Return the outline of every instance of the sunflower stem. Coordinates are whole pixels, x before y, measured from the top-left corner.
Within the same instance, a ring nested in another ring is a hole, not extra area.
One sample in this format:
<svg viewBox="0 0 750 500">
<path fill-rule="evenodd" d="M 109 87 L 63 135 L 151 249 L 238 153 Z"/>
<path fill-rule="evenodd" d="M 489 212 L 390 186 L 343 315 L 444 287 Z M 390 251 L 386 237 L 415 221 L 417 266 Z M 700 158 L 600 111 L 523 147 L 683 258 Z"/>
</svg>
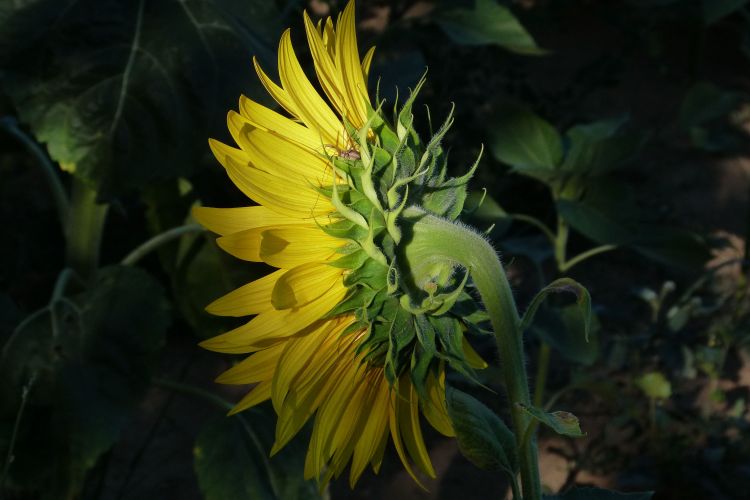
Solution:
<svg viewBox="0 0 750 500">
<path fill-rule="evenodd" d="M 132 251 L 124 258 L 122 259 L 121 264 L 127 266 L 134 265 L 149 253 L 163 245 L 181 237 L 186 234 L 206 231 L 202 226 L 195 224 L 189 224 L 170 229 L 153 237 L 140 245 Z"/>
<path fill-rule="evenodd" d="M 59 170 L 52 162 L 42 147 L 30 136 L 23 131 L 19 126 L 15 118 L 8 116 L 0 118 L 0 127 L 21 142 L 33 156 L 39 169 L 43 175 L 54 200 L 60 222 L 64 231 L 66 227 L 69 205 L 68 195 L 59 175 Z"/>
<path fill-rule="evenodd" d="M 520 405 L 530 406 L 531 402 L 520 325 L 520 319 L 508 280 L 497 254 L 487 240 L 466 226 L 433 216 L 416 207 L 409 207 L 404 214 L 404 218 L 412 223 L 410 235 L 404 237 L 406 252 L 412 273 L 418 278 L 420 271 L 438 262 L 448 262 L 459 265 L 469 270 L 491 320 L 501 361 L 500 365 L 510 405 L 511 416 L 519 454 L 521 480 L 524 500 L 539 500 L 541 496 L 536 441 L 533 431 L 525 436 L 531 418 Z"/>
<path fill-rule="evenodd" d="M 97 193 L 82 181 L 73 177 L 72 197 L 66 229 L 66 253 L 67 265 L 85 280 L 90 279 L 98 267 L 101 241 L 108 208 L 108 204 L 99 204 L 96 200 Z"/>
</svg>

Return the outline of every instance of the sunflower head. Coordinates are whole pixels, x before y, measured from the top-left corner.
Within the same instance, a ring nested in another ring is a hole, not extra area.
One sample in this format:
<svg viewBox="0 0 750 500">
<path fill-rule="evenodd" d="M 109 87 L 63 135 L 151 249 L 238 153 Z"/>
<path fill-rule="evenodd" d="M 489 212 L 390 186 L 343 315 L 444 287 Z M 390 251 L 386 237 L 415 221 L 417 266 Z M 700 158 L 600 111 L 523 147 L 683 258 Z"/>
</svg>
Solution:
<svg viewBox="0 0 750 500">
<path fill-rule="evenodd" d="M 412 463 L 431 477 L 435 475 L 422 438 L 419 413 L 442 434 L 454 435 L 445 404 L 445 367 L 472 377 L 474 369 L 486 366 L 465 339 L 466 330 L 481 332 L 486 317 L 471 295 L 468 270 L 421 252 L 412 227 L 424 213 L 454 221 L 462 212 L 467 186 L 476 164 L 462 177 L 450 178 L 441 142 L 453 121 L 451 113 L 430 140 L 423 140 L 415 129 L 412 107 L 425 79 L 421 80 L 405 102 L 388 117 L 382 100 L 371 101 L 366 87 L 373 49 L 360 59 L 355 35 L 354 2 L 350 2 L 335 24 L 331 18 L 315 23 L 304 14 L 306 34 L 322 96 L 307 78 L 292 47 L 289 29 L 282 36 L 279 48 L 279 85 L 254 62 L 261 82 L 284 111 L 276 112 L 242 96 L 238 112 L 230 111 L 227 124 L 238 148 L 210 140 L 211 148 L 236 186 L 259 205 L 226 209 L 200 207 L 193 213 L 200 222 L 221 236 L 217 244 L 237 258 L 270 264 L 278 270 L 209 304 L 209 313 L 231 316 L 254 316 L 247 324 L 202 343 L 208 350 L 249 356 L 218 378 L 221 383 L 258 384 L 236 405 L 236 412 L 270 399 L 278 415 L 274 453 L 282 448 L 311 417 L 315 419 L 304 475 L 327 481 L 351 463 L 350 479 L 352 486 L 369 462 L 378 471 L 389 434 L 402 461 L 414 478 Z"/>
</svg>

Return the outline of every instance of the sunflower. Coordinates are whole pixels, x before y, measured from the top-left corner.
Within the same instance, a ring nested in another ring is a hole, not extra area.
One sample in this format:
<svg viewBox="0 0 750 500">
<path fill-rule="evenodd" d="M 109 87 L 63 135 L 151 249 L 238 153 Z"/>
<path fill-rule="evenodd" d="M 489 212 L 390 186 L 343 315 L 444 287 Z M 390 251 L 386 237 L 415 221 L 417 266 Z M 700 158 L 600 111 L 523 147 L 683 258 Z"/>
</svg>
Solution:
<svg viewBox="0 0 750 500">
<path fill-rule="evenodd" d="M 228 384 L 256 384 L 230 413 L 239 412 L 270 399 L 278 417 L 272 455 L 286 445 L 311 418 L 314 422 L 303 474 L 326 483 L 350 465 L 350 485 L 354 485 L 369 463 L 378 472 L 390 437 L 408 473 L 417 480 L 415 468 L 436 477 L 422 435 L 420 414 L 441 434 L 454 436 L 445 401 L 445 374 L 447 365 L 470 376 L 473 368 L 486 366 L 464 338 L 466 329 L 477 330 L 476 322 L 466 321 L 466 306 L 474 303 L 466 288 L 468 274 L 451 269 L 428 269 L 427 275 L 415 279 L 399 245 L 408 226 L 400 217 L 408 201 L 445 218 L 454 219 L 462 209 L 467 178 L 449 179 L 445 171 L 445 155 L 439 145 L 451 118 L 427 144 L 421 141 L 412 127 L 411 105 L 421 82 L 391 124 L 385 119 L 380 102 L 375 110 L 366 89 L 373 48 L 360 59 L 355 30 L 354 1 L 350 2 L 334 23 L 331 17 L 315 24 L 305 12 L 304 25 L 322 97 L 304 73 L 292 45 L 290 29 L 282 34 L 278 54 L 279 85 L 253 60 L 261 83 L 285 112 L 276 112 L 242 95 L 238 112 L 229 111 L 227 123 L 237 148 L 210 139 L 210 147 L 234 184 L 258 205 L 234 208 L 195 208 L 194 218 L 219 236 L 217 245 L 239 259 L 264 263 L 279 269 L 220 298 L 206 308 L 210 313 L 222 316 L 255 316 L 244 325 L 202 343 L 204 348 L 223 353 L 249 355 L 216 380 Z"/>
</svg>

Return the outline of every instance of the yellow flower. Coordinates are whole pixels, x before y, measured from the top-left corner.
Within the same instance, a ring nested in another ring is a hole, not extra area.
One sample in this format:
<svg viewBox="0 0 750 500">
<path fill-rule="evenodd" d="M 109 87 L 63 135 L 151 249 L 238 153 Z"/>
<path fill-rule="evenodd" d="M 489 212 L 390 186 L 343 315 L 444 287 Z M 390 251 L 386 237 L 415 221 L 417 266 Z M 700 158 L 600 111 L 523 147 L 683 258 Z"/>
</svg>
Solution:
<svg viewBox="0 0 750 500">
<path fill-rule="evenodd" d="M 193 212 L 197 220 L 217 234 L 220 247 L 237 258 L 267 264 L 279 269 L 220 298 L 206 308 L 211 314 L 227 316 L 255 316 L 247 324 L 200 344 L 217 352 L 250 355 L 217 379 L 224 384 L 256 384 L 231 412 L 238 412 L 270 399 L 278 416 L 273 454 L 287 444 L 311 417 L 315 422 L 304 468 L 305 478 L 319 478 L 324 484 L 344 471 L 351 461 L 350 482 L 353 486 L 369 463 L 377 473 L 390 437 L 406 469 L 416 479 L 412 463 L 429 476 L 436 476 L 421 433 L 420 412 L 433 427 L 445 435 L 454 435 L 445 405 L 445 374 L 442 360 L 425 375 L 423 387 L 415 387 L 408 370 L 392 370 L 394 377 L 387 377 L 384 359 L 366 344 L 372 332 L 367 323 L 351 309 L 332 314 L 350 295 L 355 265 L 346 264 L 362 253 L 350 235 L 359 229 L 362 241 L 372 241 L 373 223 L 344 206 L 338 195 L 351 184 L 334 159 L 355 162 L 368 153 L 353 136 L 352 129 L 368 128 L 372 110 L 367 91 L 368 72 L 374 49 L 370 49 L 360 61 L 355 32 L 354 3 L 350 2 L 334 25 L 330 18 L 315 25 L 305 13 L 304 22 L 318 80 L 327 100 L 322 97 L 304 74 L 293 49 L 289 29 L 281 37 L 278 58 L 279 86 L 255 63 L 256 70 L 265 88 L 290 117 L 267 108 L 245 97 L 240 97 L 239 112 L 230 111 L 227 125 L 239 149 L 211 140 L 210 147 L 238 189 L 260 205 L 226 209 L 199 207 Z M 371 249 L 363 256 L 380 261 L 378 250 Z M 369 230 L 369 240 L 366 231 L 348 222 L 352 218 Z M 348 232 L 335 232 L 343 222 Z M 469 356 L 476 356 L 465 344 Z"/>
</svg>

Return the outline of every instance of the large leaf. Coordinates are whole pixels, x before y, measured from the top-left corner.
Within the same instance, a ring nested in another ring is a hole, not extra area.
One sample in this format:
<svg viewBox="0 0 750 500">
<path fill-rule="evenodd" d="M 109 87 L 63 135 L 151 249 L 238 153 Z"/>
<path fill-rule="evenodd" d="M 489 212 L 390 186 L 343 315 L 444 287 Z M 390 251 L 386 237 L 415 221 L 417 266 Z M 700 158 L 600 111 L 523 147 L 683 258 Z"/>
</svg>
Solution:
<svg viewBox="0 0 750 500">
<path fill-rule="evenodd" d="M 19 402 L 13 396 L 34 373 L 36 380 L 20 430 L 11 477 L 15 486 L 41 494 L 43 498 L 67 498 L 77 495 L 85 474 L 116 441 L 123 426 L 148 385 L 150 368 L 170 320 L 168 305 L 161 286 L 145 272 L 136 268 L 111 267 L 100 270 L 92 287 L 69 303 L 57 304 L 55 315 L 43 313 L 26 323 L 9 346 L 2 365 L 3 389 L 2 419 L 12 419 Z"/>
<path fill-rule="evenodd" d="M 519 173 L 544 180 L 553 175 L 553 171 L 561 162 L 563 153 L 562 140 L 556 129 L 549 123 L 526 108 L 515 106 L 508 106 L 499 113 L 501 117 L 497 123 L 490 128 L 490 148 L 495 158 L 511 166 Z"/>
<path fill-rule="evenodd" d="M 557 208 L 560 215 L 576 230 L 595 241 L 604 244 L 624 244 L 635 240 L 635 228 L 619 219 L 622 214 L 609 210 L 605 207 L 589 203 L 562 199 L 557 201 Z"/>
<path fill-rule="evenodd" d="M 518 460 L 514 435 L 503 421 L 481 402 L 467 394 L 449 387 L 446 394 L 448 412 L 457 436 L 459 448 L 464 456 L 478 467 L 487 470 L 502 470 L 514 477 L 518 467 Z"/>
<path fill-rule="evenodd" d="M 641 133 L 619 131 L 626 120 L 625 116 L 613 119 L 604 120 L 582 125 L 575 126 L 568 130 L 566 137 L 569 143 L 569 148 L 562 166 L 563 170 L 579 174 L 600 175 L 622 166 L 637 155 L 645 142 L 646 136 Z"/>
<path fill-rule="evenodd" d="M 223 416 L 208 422 L 198 436 L 193 449 L 195 470 L 200 488 L 206 500 L 264 500 L 268 499 L 291 500 L 310 500 L 322 498 L 314 482 L 303 480 L 304 457 L 305 451 L 296 441 L 289 444 L 280 452 L 272 457 L 268 456 L 273 440 L 273 427 L 275 418 L 264 406 L 252 411 L 230 417 Z"/>
<path fill-rule="evenodd" d="M 435 17 L 437 23 L 454 42 L 463 45 L 497 45 L 513 52 L 529 55 L 537 55 L 546 53 L 537 46 L 534 40 L 509 9 L 496 3 L 496 0 L 476 0 L 472 9 L 460 8 L 440 9 Z"/>
<path fill-rule="evenodd" d="M 664 226 L 643 225 L 639 228 L 637 237 L 634 242 L 634 248 L 644 255 L 660 263 L 686 271 L 700 272 L 711 257 L 711 248 L 705 239 L 699 235 L 686 229 Z"/>
<path fill-rule="evenodd" d="M 582 335 L 583 328 L 583 319 L 580 311 L 580 307 L 576 304 L 569 304 L 564 306 L 553 306 L 545 305 L 538 311 L 530 328 L 531 332 L 540 338 L 567 359 L 573 362 L 588 365 L 596 361 L 599 354 L 599 334 L 600 324 L 596 315 L 592 313 L 589 320 L 590 326 L 587 338 Z"/>
<path fill-rule="evenodd" d="M 268 50 L 263 40 L 277 29 L 273 2 L 241 2 L 237 0 L 190 0 L 170 2 L 123 0 L 28 0 L 0 10 L 0 85 L 13 101 L 22 121 L 27 124 L 39 141 L 45 143 L 53 160 L 97 189 L 101 197 L 117 195 L 159 179 L 172 178 L 196 171 L 199 157 L 207 151 L 205 142 L 211 121 L 219 122 L 249 79 L 249 56 L 253 53 L 265 56 Z M 222 95 L 232 95 L 231 101 L 217 102 Z"/>
<path fill-rule="evenodd" d="M 707 24 L 711 24 L 732 13 L 740 9 L 746 4 L 748 0 L 702 0 L 702 6 L 704 22 Z"/>
<path fill-rule="evenodd" d="M 563 494 L 551 496 L 544 496 L 544 500 L 649 500 L 653 497 L 653 492 L 622 493 L 617 491 L 586 487 L 575 488 Z"/>
</svg>

